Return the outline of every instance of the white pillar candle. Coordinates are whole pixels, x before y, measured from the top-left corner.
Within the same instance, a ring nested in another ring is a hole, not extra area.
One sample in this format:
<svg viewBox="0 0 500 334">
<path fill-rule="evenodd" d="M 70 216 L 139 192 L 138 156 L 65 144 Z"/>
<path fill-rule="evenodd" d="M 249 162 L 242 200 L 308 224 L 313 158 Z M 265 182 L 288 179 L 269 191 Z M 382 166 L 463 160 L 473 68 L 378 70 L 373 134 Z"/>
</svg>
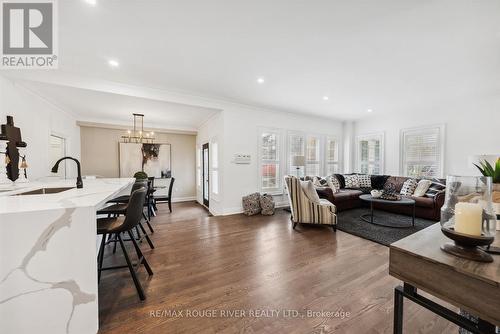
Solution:
<svg viewBox="0 0 500 334">
<path fill-rule="evenodd" d="M 455 226 L 454 228 L 456 232 L 477 236 L 481 236 L 482 224 L 482 214 L 483 210 L 480 204 L 472 203 L 460 202 L 455 205 Z"/>
</svg>

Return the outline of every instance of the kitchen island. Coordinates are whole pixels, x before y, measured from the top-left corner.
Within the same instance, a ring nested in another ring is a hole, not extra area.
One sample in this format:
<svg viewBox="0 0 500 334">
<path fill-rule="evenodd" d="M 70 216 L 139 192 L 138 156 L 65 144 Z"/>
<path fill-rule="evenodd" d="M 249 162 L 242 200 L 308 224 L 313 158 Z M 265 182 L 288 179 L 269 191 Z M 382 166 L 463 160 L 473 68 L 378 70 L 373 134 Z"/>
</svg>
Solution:
<svg viewBox="0 0 500 334">
<path fill-rule="evenodd" d="M 26 183 L 8 187 L 4 186 L 0 187 L 0 333 L 96 333 L 98 329 L 98 302 L 96 228 L 96 210 L 104 206 L 106 201 L 128 190 L 135 179 L 104 179 L 84 180 L 84 188 L 76 189 L 76 180 L 64 180 Z"/>
</svg>

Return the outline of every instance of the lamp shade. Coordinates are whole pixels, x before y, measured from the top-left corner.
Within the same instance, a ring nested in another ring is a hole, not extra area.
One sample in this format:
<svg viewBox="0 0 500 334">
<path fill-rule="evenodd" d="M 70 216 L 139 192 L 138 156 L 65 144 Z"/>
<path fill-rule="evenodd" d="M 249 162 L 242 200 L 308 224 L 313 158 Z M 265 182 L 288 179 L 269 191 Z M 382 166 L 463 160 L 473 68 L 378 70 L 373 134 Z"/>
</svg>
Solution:
<svg viewBox="0 0 500 334">
<path fill-rule="evenodd" d="M 292 166 L 305 166 L 305 156 L 293 156 L 292 159 Z"/>
</svg>

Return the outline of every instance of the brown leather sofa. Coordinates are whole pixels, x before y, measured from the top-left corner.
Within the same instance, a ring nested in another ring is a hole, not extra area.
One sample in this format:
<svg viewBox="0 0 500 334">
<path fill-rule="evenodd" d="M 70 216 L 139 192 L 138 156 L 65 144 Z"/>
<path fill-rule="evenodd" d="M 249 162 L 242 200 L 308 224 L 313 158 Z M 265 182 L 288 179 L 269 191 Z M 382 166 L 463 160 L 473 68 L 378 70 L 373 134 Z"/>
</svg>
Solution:
<svg viewBox="0 0 500 334">
<path fill-rule="evenodd" d="M 340 179 L 341 187 L 339 192 L 335 193 L 328 187 L 316 188 L 320 198 L 324 198 L 336 205 L 338 212 L 350 209 L 361 207 L 367 204 L 358 198 L 362 193 L 369 193 L 371 189 L 349 189 L 343 188 L 343 183 Z M 415 216 L 422 218 L 436 221 L 440 221 L 440 210 L 444 203 L 445 192 L 443 191 L 438 193 L 433 197 L 410 197 L 416 201 L 415 206 Z M 411 215 L 413 208 L 409 206 L 382 204 L 377 203 L 373 205 L 377 209 L 402 214 Z M 391 187 L 398 192 L 401 190 L 403 184 L 409 177 L 387 176 L 383 187 Z M 445 180 L 439 179 L 439 182 L 444 184 Z M 372 176 L 372 185 L 375 183 Z M 373 189 L 382 188 L 379 186 Z"/>
</svg>

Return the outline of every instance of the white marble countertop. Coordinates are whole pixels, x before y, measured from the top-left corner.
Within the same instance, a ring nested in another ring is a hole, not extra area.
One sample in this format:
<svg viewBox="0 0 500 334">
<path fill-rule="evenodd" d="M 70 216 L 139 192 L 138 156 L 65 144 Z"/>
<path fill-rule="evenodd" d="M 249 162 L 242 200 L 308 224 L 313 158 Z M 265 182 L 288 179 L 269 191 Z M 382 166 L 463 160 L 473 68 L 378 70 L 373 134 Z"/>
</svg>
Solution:
<svg viewBox="0 0 500 334">
<path fill-rule="evenodd" d="M 105 178 L 101 179 L 83 179 L 83 188 L 76 189 L 76 179 L 40 181 L 11 185 L 4 185 L 0 186 L 0 214 L 47 210 L 75 207 L 101 207 L 107 199 L 118 194 L 134 182 L 134 178 Z M 42 188 L 58 188 L 61 187 L 75 187 L 62 192 L 52 194 L 30 195 L 15 195 L 17 194 Z"/>
<path fill-rule="evenodd" d="M 83 179 L 83 189 L 76 189 L 76 179 L 61 180 L 55 179 L 10 185 L 0 185 L 0 264 L 0 333 L 68 333 L 84 334 L 98 332 L 98 297 L 96 236 L 97 232 L 96 210 L 105 205 L 106 201 L 116 196 L 127 193 L 135 180 L 131 178 L 116 179 Z M 43 188 L 71 188 L 60 193 L 32 195 L 18 195 L 22 193 Z M 19 315 L 30 313 L 29 321 Z"/>
</svg>

